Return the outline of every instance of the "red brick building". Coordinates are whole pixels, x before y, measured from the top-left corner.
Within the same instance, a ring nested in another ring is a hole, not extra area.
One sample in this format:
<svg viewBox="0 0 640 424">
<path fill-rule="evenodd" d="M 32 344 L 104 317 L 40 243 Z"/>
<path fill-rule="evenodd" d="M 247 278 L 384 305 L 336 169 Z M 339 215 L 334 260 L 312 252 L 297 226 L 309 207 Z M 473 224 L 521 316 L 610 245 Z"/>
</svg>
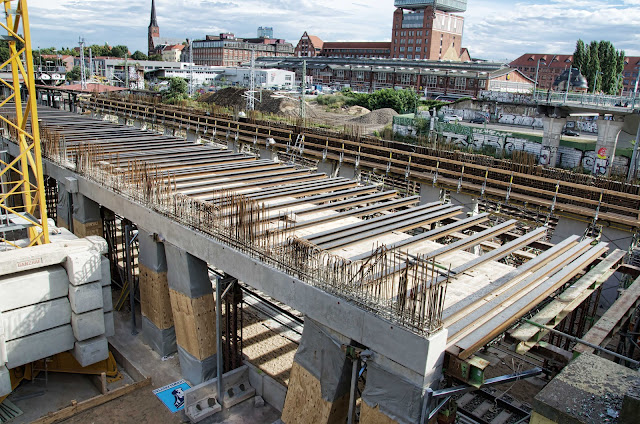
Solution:
<svg viewBox="0 0 640 424">
<path fill-rule="evenodd" d="M 255 50 L 255 57 L 275 57 L 292 56 L 294 51 L 292 44 L 280 39 L 256 38 L 246 39 L 240 38 L 236 38 L 234 34 L 229 33 L 225 33 L 217 36 L 207 35 L 204 40 L 196 40 L 192 42 L 193 50 L 193 60 L 196 65 L 213 66 L 240 66 L 243 62 L 247 62 L 251 60 L 251 52 Z"/>
<path fill-rule="evenodd" d="M 466 10 L 466 1 L 438 2 L 434 0 L 417 1 L 413 0 L 395 0 L 396 9 L 393 16 L 391 44 L 391 58 L 461 61 L 470 61 L 468 50 L 461 48 L 464 23 L 464 17 L 450 12 L 462 12 Z"/>
<path fill-rule="evenodd" d="M 547 89 L 551 88 L 554 81 L 564 70 L 568 69 L 573 60 L 573 55 L 568 55 L 526 53 L 510 63 L 510 67 L 517 69 L 530 78 L 535 81 L 537 68 L 538 72 L 538 87 L 541 89 Z M 623 83 L 623 95 L 634 91 L 640 68 L 640 56 L 625 57 L 625 66 L 621 76 Z"/>
<path fill-rule="evenodd" d="M 306 31 L 299 41 L 294 51 L 294 55 L 298 57 L 365 57 L 390 58 L 390 42 L 323 42 L 318 36 L 309 35 Z"/>
</svg>

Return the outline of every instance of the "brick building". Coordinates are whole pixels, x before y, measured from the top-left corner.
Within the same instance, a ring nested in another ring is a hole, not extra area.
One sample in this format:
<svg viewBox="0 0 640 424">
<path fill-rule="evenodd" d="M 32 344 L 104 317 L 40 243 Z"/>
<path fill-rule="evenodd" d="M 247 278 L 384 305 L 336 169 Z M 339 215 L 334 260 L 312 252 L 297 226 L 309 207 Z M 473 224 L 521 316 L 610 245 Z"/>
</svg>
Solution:
<svg viewBox="0 0 640 424">
<path fill-rule="evenodd" d="M 391 44 L 388 42 L 324 42 L 318 37 L 305 32 L 302 36 L 295 48 L 294 55 L 298 57 L 367 57 L 390 58 L 390 48 Z"/>
<path fill-rule="evenodd" d="M 217 36 L 207 35 L 204 40 L 196 40 L 192 42 L 193 50 L 193 60 L 196 65 L 213 66 L 239 66 L 244 62 L 250 61 L 251 57 L 251 52 L 255 51 L 256 57 L 275 57 L 292 56 L 294 51 L 293 45 L 282 39 L 258 38 L 245 39 L 241 38 L 236 38 L 234 34 L 229 33 L 225 33 Z"/>
<path fill-rule="evenodd" d="M 458 61 L 438 61 L 361 58 L 309 57 L 305 58 L 291 57 L 282 59 L 272 58 L 259 58 L 256 65 L 263 68 L 277 68 L 295 72 L 297 85 L 302 79 L 302 63 L 304 59 L 307 63 L 307 81 L 311 84 L 331 87 L 337 89 L 348 87 L 356 91 L 369 92 L 385 88 L 411 88 L 431 98 L 442 96 L 448 98 L 477 97 L 481 91 L 487 90 L 517 93 L 529 93 L 533 87 L 533 81 L 518 70 L 509 68 L 499 63 L 476 62 L 462 63 Z"/>
<path fill-rule="evenodd" d="M 396 9 L 393 18 L 390 57 L 395 58 L 458 61 L 470 61 L 468 50 L 461 48 L 464 23 L 464 18 L 451 12 L 464 12 L 466 8 L 466 0 L 395 0 Z"/>
<path fill-rule="evenodd" d="M 545 90 L 551 88 L 556 78 L 571 65 L 573 59 L 573 55 L 526 53 L 510 63 L 510 67 L 519 70 L 528 77 L 535 81 L 537 68 L 538 74 L 538 87 Z M 623 83 L 623 94 L 627 94 L 634 91 L 640 68 L 640 56 L 625 57 L 625 66 L 621 76 Z M 591 91 L 591 86 L 588 90 Z"/>
</svg>

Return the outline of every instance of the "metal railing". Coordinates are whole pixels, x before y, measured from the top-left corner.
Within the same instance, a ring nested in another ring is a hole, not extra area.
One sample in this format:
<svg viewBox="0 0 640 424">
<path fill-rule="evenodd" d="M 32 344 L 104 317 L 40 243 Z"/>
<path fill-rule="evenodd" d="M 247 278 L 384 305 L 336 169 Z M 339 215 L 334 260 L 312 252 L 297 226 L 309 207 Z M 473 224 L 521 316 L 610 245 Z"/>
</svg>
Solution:
<svg viewBox="0 0 640 424">
<path fill-rule="evenodd" d="M 395 0 L 394 5 L 397 7 L 424 7 L 433 5 L 439 10 L 447 11 L 462 12 L 466 11 L 467 7 L 467 0 Z"/>
<path fill-rule="evenodd" d="M 570 93 L 568 94 L 561 92 L 550 93 L 542 90 L 538 90 L 537 95 L 537 101 L 539 104 L 562 105 L 576 105 L 592 106 L 608 108 L 621 108 L 628 109 L 632 111 L 640 109 L 640 93 L 632 94 L 629 96 L 615 96 L 598 94 L 578 93 Z"/>
</svg>

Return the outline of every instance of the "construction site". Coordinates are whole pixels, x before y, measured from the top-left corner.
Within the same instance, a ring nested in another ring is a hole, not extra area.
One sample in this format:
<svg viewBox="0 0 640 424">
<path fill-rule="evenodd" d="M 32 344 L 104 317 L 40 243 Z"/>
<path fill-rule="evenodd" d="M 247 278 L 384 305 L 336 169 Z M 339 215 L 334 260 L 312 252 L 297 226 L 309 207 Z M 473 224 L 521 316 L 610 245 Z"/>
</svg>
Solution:
<svg viewBox="0 0 640 424">
<path fill-rule="evenodd" d="M 638 423 L 640 419 L 640 184 L 591 175 L 535 164 L 373 137 L 366 125 L 386 126 L 393 112 L 357 110 L 340 122 L 343 129 L 325 128 L 301 112 L 306 105 L 280 102 L 269 114 L 290 110 L 280 121 L 255 114 L 253 91 L 226 100 L 217 95 L 200 107 L 172 106 L 141 95 L 76 94 L 57 88 L 70 101 L 52 105 L 52 88 L 35 86 L 26 0 L 4 1 L 12 80 L 6 82 L 0 112 L 0 423 L 170 423 L 401 424 Z M 587 111 L 600 114 L 597 150 L 614 148 L 625 119 L 637 120 L 638 110 L 613 106 L 555 103 L 542 100 L 536 106 L 546 125 L 543 142 L 553 159 L 566 116 Z"/>
</svg>

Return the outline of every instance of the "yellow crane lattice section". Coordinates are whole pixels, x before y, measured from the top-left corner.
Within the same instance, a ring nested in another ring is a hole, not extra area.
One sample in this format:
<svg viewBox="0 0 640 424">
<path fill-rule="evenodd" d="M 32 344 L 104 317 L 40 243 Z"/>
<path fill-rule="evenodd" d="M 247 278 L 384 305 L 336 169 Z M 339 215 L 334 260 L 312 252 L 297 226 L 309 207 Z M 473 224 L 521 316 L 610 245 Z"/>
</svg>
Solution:
<svg viewBox="0 0 640 424">
<path fill-rule="evenodd" d="M 6 161 L 0 158 L 0 180 L 2 187 L 0 198 L 0 219 L 4 218 L 5 222 L 0 223 L 9 226 L 8 217 L 22 216 L 21 220 L 28 228 L 30 246 L 49 243 L 40 138 L 36 101 L 34 70 L 29 23 L 26 0 L 2 0 L 6 18 L 4 22 L 0 21 L 0 39 L 9 43 L 10 58 L 0 65 L 0 72 L 10 72 L 12 81 L 0 78 L 0 82 L 10 94 L 0 102 L 0 108 L 12 102 L 15 106 L 15 115 L 8 119 L 0 115 L 0 120 L 4 122 L 9 134 L 4 135 L 19 145 L 20 153 L 18 157 Z M 14 245 L 0 235 L 0 241 Z"/>
</svg>

